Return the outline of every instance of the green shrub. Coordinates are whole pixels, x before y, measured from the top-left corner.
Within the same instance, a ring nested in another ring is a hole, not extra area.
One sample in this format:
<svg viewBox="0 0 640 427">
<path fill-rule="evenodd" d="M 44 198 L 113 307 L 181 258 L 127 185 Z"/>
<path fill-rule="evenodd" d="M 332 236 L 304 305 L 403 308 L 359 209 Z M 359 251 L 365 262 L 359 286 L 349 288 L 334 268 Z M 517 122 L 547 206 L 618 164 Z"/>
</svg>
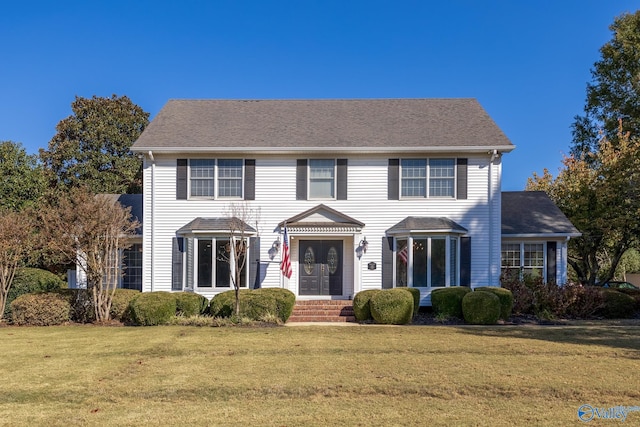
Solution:
<svg viewBox="0 0 640 427">
<path fill-rule="evenodd" d="M 130 310 L 130 302 L 140 295 L 141 295 L 141 292 L 133 289 L 116 289 L 113 297 L 110 312 L 111 319 L 128 323 L 133 321 L 133 316 Z"/>
<path fill-rule="evenodd" d="M 154 292 L 142 293 L 133 299 L 130 304 L 133 320 L 137 325 L 146 326 L 158 325 L 168 323 L 169 319 L 176 314 L 176 299 L 172 293 L 160 291 Z"/>
<path fill-rule="evenodd" d="M 355 296 L 353 300 L 353 307 L 354 313 L 356 320 L 361 321 L 371 320 L 372 319 L 370 307 L 370 299 L 376 294 L 383 291 L 378 289 L 374 289 L 370 290 L 366 290 L 358 292 Z"/>
<path fill-rule="evenodd" d="M 463 314 L 465 322 L 472 324 L 488 325 L 497 323 L 501 313 L 500 299 L 494 293 L 482 291 L 468 292 L 463 298 L 462 303 Z"/>
<path fill-rule="evenodd" d="M 629 318 L 633 316 L 636 303 L 634 299 L 630 296 L 613 289 L 606 289 L 604 288 L 600 290 L 603 296 L 604 304 L 599 312 L 603 317 L 611 319 L 618 318 Z"/>
<path fill-rule="evenodd" d="M 176 314 L 188 317 L 200 315 L 204 313 L 208 307 L 209 303 L 208 299 L 201 295 L 191 292 L 177 292 L 173 294 L 176 300 Z"/>
<path fill-rule="evenodd" d="M 225 318 L 234 315 L 235 305 L 235 290 L 229 290 L 215 295 L 211 300 L 209 306 L 209 311 L 212 317 L 221 317 Z M 242 302 L 242 295 L 251 291 L 246 289 L 241 289 L 239 292 L 240 298 L 240 302 Z"/>
<path fill-rule="evenodd" d="M 251 291 L 242 294 L 240 298 L 240 316 L 253 320 L 262 321 L 269 319 L 276 315 L 277 309 L 277 304 L 275 295 L 272 293 Z"/>
<path fill-rule="evenodd" d="M 471 292 L 471 288 L 464 286 L 455 286 L 457 287 L 452 287 L 436 289 L 431 292 L 431 304 L 435 315 L 441 318 L 451 318 L 453 317 L 463 319 L 462 306 L 462 300 L 467 293 Z"/>
<path fill-rule="evenodd" d="M 65 323 L 70 320 L 70 305 L 67 299 L 63 296 L 57 293 L 38 293 L 36 294 L 25 294 L 18 297 L 12 302 L 12 320 L 14 324 L 19 325 L 42 326 L 57 325 Z"/>
<path fill-rule="evenodd" d="M 256 321 L 264 321 L 271 322 L 274 316 L 284 323 L 291 315 L 295 301 L 295 295 L 291 292 L 287 290 L 278 288 L 266 288 L 253 290 L 243 289 L 239 291 L 240 305 L 240 316 Z M 229 290 L 216 295 L 212 299 L 209 306 L 209 309 L 212 316 L 226 318 L 231 317 L 235 315 L 235 290 Z"/>
<path fill-rule="evenodd" d="M 71 308 L 70 311 L 70 320 L 79 323 L 90 323 L 95 321 L 95 312 L 93 306 L 93 301 L 91 293 L 87 289 L 67 288 L 58 290 L 55 292 L 64 297 L 69 303 Z"/>
<path fill-rule="evenodd" d="M 511 291 L 507 289 L 503 288 L 495 287 L 479 287 L 474 289 L 477 291 L 481 291 L 490 292 L 494 294 L 499 298 L 501 307 L 500 314 L 500 319 L 504 320 L 508 320 L 511 316 L 513 304 L 513 295 Z"/>
<path fill-rule="evenodd" d="M 281 322 L 285 323 L 292 314 L 296 299 L 296 297 L 294 293 L 286 289 L 280 288 L 263 288 L 254 290 L 252 292 L 257 294 L 261 294 L 263 293 L 274 296 L 276 301 L 276 312 L 275 314 Z"/>
<path fill-rule="evenodd" d="M 34 268 L 21 268 L 17 270 L 10 289 L 8 293 L 5 308 L 3 315 L 6 319 L 11 319 L 11 302 L 21 295 L 30 293 L 47 292 L 52 292 L 58 289 L 67 287 L 67 284 L 55 274 L 45 270 Z"/>
<path fill-rule="evenodd" d="M 412 295 L 404 289 L 399 288 L 383 290 L 373 295 L 369 302 L 371 314 L 376 323 L 385 324 L 409 324 L 413 315 L 413 309 L 414 301 Z"/>
<path fill-rule="evenodd" d="M 636 289 L 630 289 L 622 288 L 620 289 L 616 289 L 617 291 L 625 294 L 628 295 L 634 299 L 635 303 L 635 309 L 636 311 L 640 310 L 640 290 Z"/>
<path fill-rule="evenodd" d="M 420 303 L 421 295 L 420 289 L 416 288 L 408 287 L 401 287 L 397 289 L 400 289 L 405 290 L 411 294 L 413 299 L 413 316 L 417 315 L 420 307 Z"/>
</svg>

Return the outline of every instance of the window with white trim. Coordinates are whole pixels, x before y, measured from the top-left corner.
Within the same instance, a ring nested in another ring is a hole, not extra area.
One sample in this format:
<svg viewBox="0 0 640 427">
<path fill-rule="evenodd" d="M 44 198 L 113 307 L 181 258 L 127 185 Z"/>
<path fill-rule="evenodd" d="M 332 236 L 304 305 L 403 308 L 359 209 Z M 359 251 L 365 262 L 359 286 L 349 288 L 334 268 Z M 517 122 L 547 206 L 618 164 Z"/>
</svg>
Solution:
<svg viewBox="0 0 640 427">
<path fill-rule="evenodd" d="M 425 198 L 430 197 L 451 198 L 455 197 L 455 159 L 447 158 L 445 159 L 435 158 L 433 159 L 401 159 L 401 197 L 414 198 Z"/>
<path fill-rule="evenodd" d="M 536 277 L 544 277 L 545 261 L 545 243 L 532 243 L 518 242 L 516 243 L 503 243 L 501 251 L 501 266 L 503 274 L 513 278 L 518 278 L 522 279 L 525 276 Z"/>
<path fill-rule="evenodd" d="M 198 238 L 195 247 L 196 254 L 195 265 L 196 286 L 199 288 L 233 288 L 232 276 L 235 272 L 235 264 L 230 249 L 230 244 L 228 236 L 221 238 Z M 247 288 L 248 278 L 247 279 L 248 270 L 245 263 L 242 269 L 242 273 L 240 277 L 240 288 Z M 245 256 L 244 251 L 248 246 L 245 242 L 244 249 L 240 251 L 241 256 Z"/>
<path fill-rule="evenodd" d="M 243 192 L 243 161 L 240 159 L 211 159 L 190 159 L 189 169 L 190 196 L 196 198 L 242 198 Z"/>
<path fill-rule="evenodd" d="M 458 236 L 444 235 L 435 235 L 433 236 L 425 236 L 402 238 L 396 239 L 396 287 L 411 286 L 409 287 L 430 288 L 459 286 L 460 269 L 459 240 Z"/>
<path fill-rule="evenodd" d="M 335 159 L 309 159 L 309 199 L 335 199 Z"/>
</svg>

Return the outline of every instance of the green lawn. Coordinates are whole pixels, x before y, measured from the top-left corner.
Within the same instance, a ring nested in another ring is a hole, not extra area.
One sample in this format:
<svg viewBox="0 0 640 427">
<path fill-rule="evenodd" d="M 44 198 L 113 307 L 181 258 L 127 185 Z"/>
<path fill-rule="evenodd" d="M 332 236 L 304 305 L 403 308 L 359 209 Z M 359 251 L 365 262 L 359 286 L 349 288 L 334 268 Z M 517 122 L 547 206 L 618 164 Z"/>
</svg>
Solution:
<svg viewBox="0 0 640 427">
<path fill-rule="evenodd" d="M 0 388 L 0 425 L 240 425 L 275 426 L 342 425 L 368 426 L 373 425 L 481 425 L 492 426 L 543 425 L 583 425 L 577 418 L 577 408 L 583 404 L 604 407 L 621 405 L 640 406 L 640 326 L 524 326 L 476 327 L 412 326 L 398 327 L 369 325 L 349 327 L 311 326 L 259 328 L 205 328 L 172 326 L 143 328 L 80 326 L 36 328 L 0 327 L 0 368 L 4 375 Z M 640 412 L 630 413 L 626 425 L 640 425 Z M 588 425 L 616 425 L 614 420 L 593 421 Z"/>
</svg>

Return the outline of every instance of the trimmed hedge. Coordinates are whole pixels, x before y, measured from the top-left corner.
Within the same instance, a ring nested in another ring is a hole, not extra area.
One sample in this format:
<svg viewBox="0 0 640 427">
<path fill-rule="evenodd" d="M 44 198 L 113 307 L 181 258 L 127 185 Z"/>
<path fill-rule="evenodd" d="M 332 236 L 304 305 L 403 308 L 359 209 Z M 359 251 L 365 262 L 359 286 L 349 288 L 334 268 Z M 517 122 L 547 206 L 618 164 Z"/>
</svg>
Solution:
<svg viewBox="0 0 640 427">
<path fill-rule="evenodd" d="M 636 289 L 628 289 L 623 288 L 619 289 L 616 289 L 617 291 L 625 294 L 630 296 L 634 299 L 635 303 L 635 310 L 640 310 L 640 290 Z"/>
<path fill-rule="evenodd" d="M 57 325 L 69 322 L 71 307 L 68 300 L 63 296 L 57 293 L 39 293 L 35 294 L 25 294 L 18 297 L 11 303 L 12 311 L 12 322 L 17 325 L 44 326 Z"/>
<path fill-rule="evenodd" d="M 191 292 L 177 292 L 173 294 L 176 300 L 176 314 L 188 317 L 195 316 L 203 314 L 207 310 L 209 303 L 208 299 L 202 295 Z"/>
<path fill-rule="evenodd" d="M 264 288 L 255 290 L 241 289 L 239 294 L 240 300 L 240 315 L 256 321 L 262 321 L 272 316 L 276 316 L 281 322 L 286 322 L 292 313 L 295 302 L 295 294 L 285 289 L 279 288 Z M 209 306 L 210 314 L 215 317 L 233 317 L 235 308 L 235 290 L 230 290 L 218 294 L 213 297 Z"/>
<path fill-rule="evenodd" d="M 416 288 L 408 287 L 401 287 L 397 289 L 402 289 L 410 293 L 412 296 L 414 304 L 413 307 L 413 316 L 417 316 L 420 306 L 420 302 L 421 296 L 420 289 Z"/>
<path fill-rule="evenodd" d="M 131 312 L 130 303 L 142 293 L 140 291 L 132 289 L 124 289 L 120 288 L 115 290 L 110 311 L 111 319 L 129 323 L 133 321 L 133 316 Z"/>
<path fill-rule="evenodd" d="M 466 294 L 463 298 L 462 303 L 462 307 L 464 319 L 466 323 L 485 325 L 496 324 L 500 316 L 501 310 L 500 299 L 494 293 L 483 291 L 474 291 Z"/>
<path fill-rule="evenodd" d="M 216 294 L 211 300 L 209 306 L 209 311 L 212 317 L 230 317 L 234 315 L 235 305 L 235 290 L 229 290 Z M 244 294 L 250 292 L 248 289 L 242 289 L 239 291 L 241 310 L 242 312 L 242 302 Z"/>
<path fill-rule="evenodd" d="M 143 326 L 153 326 L 168 323 L 171 317 L 175 315 L 176 311 L 176 298 L 172 293 L 168 292 L 159 291 L 155 292 L 141 293 L 131 301 L 130 305 L 133 321 L 137 324 Z"/>
<path fill-rule="evenodd" d="M 447 317 L 463 318 L 462 301 L 465 295 L 471 291 L 470 287 L 462 286 L 455 286 L 457 287 L 452 287 L 436 289 L 431 292 L 431 302 L 434 314 Z"/>
<path fill-rule="evenodd" d="M 377 293 L 372 296 L 369 302 L 371 314 L 376 323 L 385 324 L 394 324 L 398 325 L 410 323 L 413 315 L 413 309 L 414 301 L 412 295 L 404 289 L 398 288 L 393 289 L 387 289 Z"/>
<path fill-rule="evenodd" d="M 3 316 L 9 320 L 11 317 L 11 302 L 21 295 L 31 293 L 52 292 L 59 289 L 68 287 L 66 283 L 56 275 L 46 270 L 34 268 L 19 268 L 16 273 L 11 286 L 7 295 L 7 299 Z"/>
<path fill-rule="evenodd" d="M 95 321 L 95 313 L 91 294 L 87 289 L 68 288 L 56 290 L 56 293 L 64 297 L 69 303 L 71 308 L 70 311 L 70 317 L 71 321 L 79 323 L 90 323 Z"/>
<path fill-rule="evenodd" d="M 376 294 L 383 291 L 378 289 L 371 289 L 358 292 L 355 296 L 353 300 L 353 305 L 354 315 L 357 321 L 362 321 L 370 320 L 372 319 L 370 307 L 370 299 Z"/>
<path fill-rule="evenodd" d="M 629 318 L 633 316 L 636 306 L 636 301 L 631 296 L 613 289 L 602 288 L 600 291 L 603 296 L 604 302 L 604 306 L 599 310 L 599 314 L 606 318 L 612 319 L 619 318 Z"/>
<path fill-rule="evenodd" d="M 508 320 L 511 316 L 513 305 L 513 295 L 511 291 L 507 289 L 498 287 L 481 287 L 475 288 L 475 291 L 479 291 L 490 292 L 494 294 L 499 298 L 501 307 L 500 314 L 500 319 L 504 320 Z"/>
<path fill-rule="evenodd" d="M 279 288 L 263 288 L 250 291 L 254 294 L 262 295 L 263 294 L 271 295 L 275 298 L 276 304 L 276 315 L 283 323 L 286 322 L 291 315 L 295 304 L 296 298 L 295 294 L 287 289 Z"/>
</svg>

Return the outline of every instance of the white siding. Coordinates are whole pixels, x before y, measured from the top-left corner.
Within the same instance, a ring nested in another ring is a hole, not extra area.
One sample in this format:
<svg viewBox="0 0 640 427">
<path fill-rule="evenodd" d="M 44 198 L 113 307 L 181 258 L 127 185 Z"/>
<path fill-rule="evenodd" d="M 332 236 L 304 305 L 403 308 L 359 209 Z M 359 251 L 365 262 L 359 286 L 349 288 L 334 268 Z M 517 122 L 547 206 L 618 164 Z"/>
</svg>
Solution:
<svg viewBox="0 0 640 427">
<path fill-rule="evenodd" d="M 489 163 L 490 155 L 463 156 L 468 158 L 468 200 L 445 199 L 387 200 L 387 172 L 389 156 L 373 155 L 348 159 L 348 200 L 296 200 L 296 159 L 301 156 L 270 156 L 256 157 L 256 199 L 247 203 L 262 210 L 258 229 L 261 239 L 261 261 L 268 264 L 262 287 L 287 287 L 297 292 L 297 236 L 293 235 L 291 250 L 294 269 L 292 280 L 283 279 L 279 271 L 280 254 L 270 261 L 268 251 L 278 238 L 278 223 L 322 203 L 365 224 L 361 235 L 335 236 L 344 241 L 345 264 L 344 275 L 344 297 L 352 296 L 360 290 L 380 288 L 382 279 L 382 239 L 386 230 L 408 216 L 446 217 L 468 229 L 472 244 L 472 286 L 498 285 L 500 253 L 500 187 L 501 165 L 499 158 L 490 168 Z M 176 158 L 189 156 L 169 156 L 156 154 L 154 162 L 146 159 L 144 165 L 144 291 L 171 291 L 171 242 L 177 230 L 197 217 L 222 217 L 231 203 L 224 200 L 176 200 Z M 366 236 L 369 245 L 367 253 L 358 259 L 355 254 L 358 243 Z M 376 270 L 366 269 L 369 262 L 376 262 Z M 215 291 L 211 291 L 206 297 L 211 297 Z"/>
</svg>

